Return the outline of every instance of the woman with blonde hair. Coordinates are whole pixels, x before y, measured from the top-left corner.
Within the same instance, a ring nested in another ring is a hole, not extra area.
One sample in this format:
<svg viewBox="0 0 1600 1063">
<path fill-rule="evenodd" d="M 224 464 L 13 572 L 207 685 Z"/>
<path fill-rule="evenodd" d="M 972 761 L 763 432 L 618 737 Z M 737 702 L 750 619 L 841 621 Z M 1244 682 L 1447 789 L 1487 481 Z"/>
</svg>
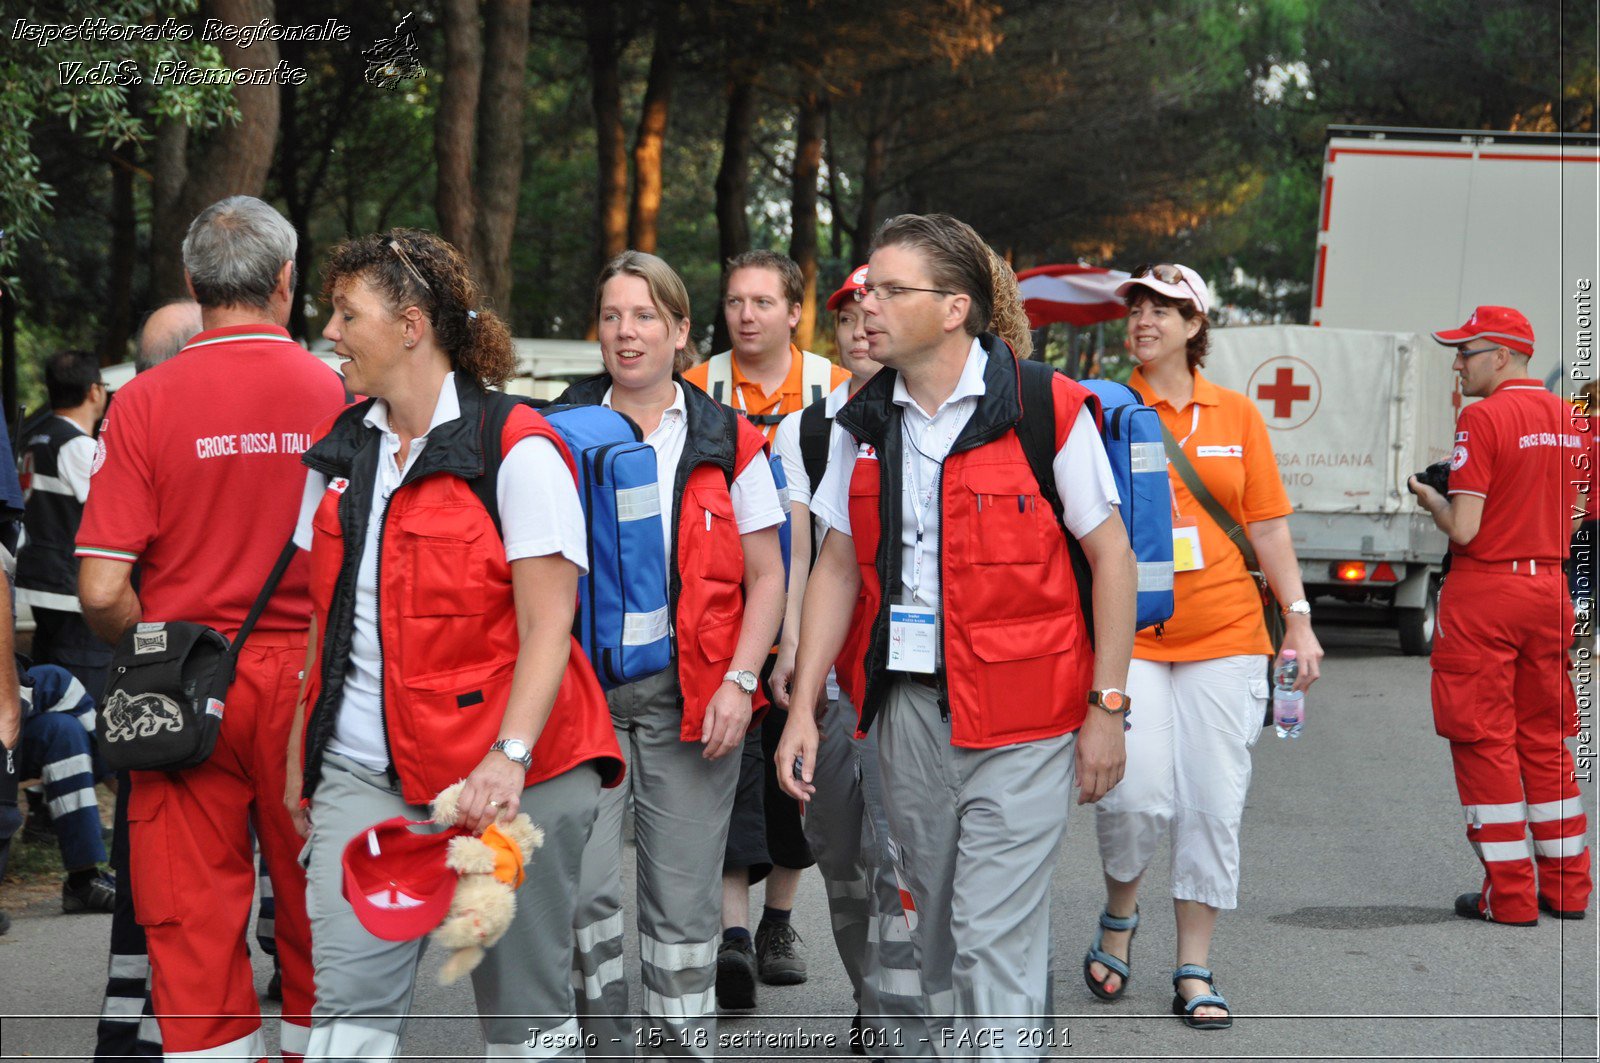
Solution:
<svg viewBox="0 0 1600 1063">
<path fill-rule="evenodd" d="M 666 670 L 609 692 L 612 723 L 630 765 L 629 786 L 607 794 L 584 856 L 583 898 L 576 924 L 575 981 L 581 981 L 583 1025 L 607 1054 L 630 1054 L 637 1045 L 659 1053 L 712 1057 L 716 1050 L 715 964 L 721 931 L 722 859 L 739 769 L 738 755 L 755 710 L 764 706 L 756 676 L 776 635 L 784 605 L 784 570 L 777 529 L 785 518 L 766 454 L 766 439 L 750 422 L 684 381 L 679 373 L 690 335 L 690 304 L 682 279 L 659 257 L 629 250 L 605 265 L 596 284 L 596 315 L 605 372 L 569 387 L 561 402 L 602 404 L 632 418 L 656 453 L 669 589 L 674 661 Z M 622 819 L 630 795 L 634 811 L 644 1030 L 632 1030 L 622 955 Z"/>
</svg>

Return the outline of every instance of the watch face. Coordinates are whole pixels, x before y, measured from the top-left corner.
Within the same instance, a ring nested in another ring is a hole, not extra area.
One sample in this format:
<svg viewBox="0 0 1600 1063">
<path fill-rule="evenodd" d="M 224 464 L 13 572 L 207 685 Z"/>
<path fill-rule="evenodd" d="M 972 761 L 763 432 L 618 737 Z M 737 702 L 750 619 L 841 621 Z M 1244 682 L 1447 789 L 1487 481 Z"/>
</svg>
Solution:
<svg viewBox="0 0 1600 1063">
<path fill-rule="evenodd" d="M 1126 703 L 1124 695 L 1120 691 L 1110 690 L 1100 693 L 1101 705 L 1106 709 L 1113 712 L 1118 712 L 1124 710 Z"/>
<path fill-rule="evenodd" d="M 507 740 L 502 747 L 504 753 L 513 760 L 523 760 L 527 758 L 529 752 L 527 746 L 519 740 Z"/>
</svg>

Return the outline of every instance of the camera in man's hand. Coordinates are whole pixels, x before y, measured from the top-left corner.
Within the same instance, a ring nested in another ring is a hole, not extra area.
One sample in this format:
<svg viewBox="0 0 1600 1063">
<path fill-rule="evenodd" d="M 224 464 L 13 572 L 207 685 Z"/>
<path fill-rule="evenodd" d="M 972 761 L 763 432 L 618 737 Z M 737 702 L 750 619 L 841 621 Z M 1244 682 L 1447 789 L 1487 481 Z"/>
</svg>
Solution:
<svg viewBox="0 0 1600 1063">
<path fill-rule="evenodd" d="M 1450 472 L 1450 464 L 1448 460 L 1442 460 L 1429 465 L 1423 470 L 1415 474 L 1418 481 L 1436 491 L 1441 495 L 1448 496 L 1448 484 Z"/>
</svg>

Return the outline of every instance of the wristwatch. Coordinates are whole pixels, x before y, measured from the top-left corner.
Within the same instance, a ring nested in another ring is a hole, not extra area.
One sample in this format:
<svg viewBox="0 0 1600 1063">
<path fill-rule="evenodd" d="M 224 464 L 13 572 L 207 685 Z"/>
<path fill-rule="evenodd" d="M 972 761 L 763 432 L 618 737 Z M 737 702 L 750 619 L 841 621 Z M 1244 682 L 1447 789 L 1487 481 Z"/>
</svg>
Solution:
<svg viewBox="0 0 1600 1063">
<path fill-rule="evenodd" d="M 746 695 L 754 695 L 758 685 L 758 676 L 754 672 L 747 670 L 733 670 L 724 675 L 723 680 L 735 683 Z"/>
<path fill-rule="evenodd" d="M 503 753 L 508 759 L 518 764 L 525 770 L 531 769 L 532 755 L 527 744 L 518 739 L 502 739 L 492 743 L 490 750 Z"/>
<path fill-rule="evenodd" d="M 1127 714 L 1131 708 L 1131 699 L 1122 691 L 1116 688 L 1107 688 L 1103 690 L 1089 690 L 1088 699 L 1089 704 L 1100 707 L 1105 711 L 1112 714 Z"/>
<path fill-rule="evenodd" d="M 1282 608 L 1282 614 L 1286 617 L 1291 614 L 1300 615 L 1308 617 L 1311 615 L 1311 607 L 1309 601 L 1303 598 L 1290 602 L 1290 603 Z"/>
</svg>

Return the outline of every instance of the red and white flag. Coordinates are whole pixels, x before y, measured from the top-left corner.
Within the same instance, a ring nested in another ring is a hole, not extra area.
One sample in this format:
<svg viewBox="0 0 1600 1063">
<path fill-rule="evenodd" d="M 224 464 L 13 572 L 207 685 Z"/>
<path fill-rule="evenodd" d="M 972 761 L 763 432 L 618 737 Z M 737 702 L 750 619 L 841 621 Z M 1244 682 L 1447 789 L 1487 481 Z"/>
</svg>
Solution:
<svg viewBox="0 0 1600 1063">
<path fill-rule="evenodd" d="M 1116 287 L 1131 276 L 1127 272 L 1073 264 L 1058 264 L 1033 267 L 1018 274 L 1019 285 L 1031 327 L 1038 328 L 1052 323 L 1063 322 L 1080 327 L 1117 319 L 1126 315 L 1126 307 L 1115 294 Z"/>
</svg>

